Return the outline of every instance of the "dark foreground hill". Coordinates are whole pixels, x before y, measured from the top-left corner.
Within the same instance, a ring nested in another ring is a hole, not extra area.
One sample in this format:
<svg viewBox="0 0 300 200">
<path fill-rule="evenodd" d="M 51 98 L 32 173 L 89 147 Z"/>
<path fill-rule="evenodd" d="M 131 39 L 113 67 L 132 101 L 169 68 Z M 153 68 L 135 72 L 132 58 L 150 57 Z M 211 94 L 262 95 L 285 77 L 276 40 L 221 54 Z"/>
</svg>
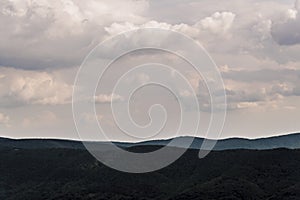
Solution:
<svg viewBox="0 0 300 200">
<path fill-rule="evenodd" d="M 7 147 L 0 150 L 0 199 L 7 200 L 74 200 L 78 199 L 89 200 L 112 199 L 117 200 L 134 199 L 138 200 L 155 199 L 169 200 L 184 199 L 211 200 L 215 199 L 230 200 L 240 199 L 249 200 L 267 200 L 300 199 L 300 150 L 277 149 L 271 150 L 231 150 L 211 152 L 208 156 L 202 159 L 197 159 L 198 150 L 189 150 L 176 162 L 166 168 L 155 172 L 144 174 L 131 174 L 119 172 L 111 169 L 96 161 L 87 151 L 78 149 L 16 149 Z M 133 152 L 142 150 L 146 147 L 134 147 Z"/>
</svg>

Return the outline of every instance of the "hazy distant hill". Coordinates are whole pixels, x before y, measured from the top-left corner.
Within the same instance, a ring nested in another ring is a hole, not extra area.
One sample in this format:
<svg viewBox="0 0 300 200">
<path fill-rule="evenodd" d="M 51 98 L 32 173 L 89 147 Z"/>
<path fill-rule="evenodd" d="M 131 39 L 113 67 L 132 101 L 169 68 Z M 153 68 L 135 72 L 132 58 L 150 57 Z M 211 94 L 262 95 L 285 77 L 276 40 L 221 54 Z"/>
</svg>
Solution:
<svg viewBox="0 0 300 200">
<path fill-rule="evenodd" d="M 245 149 L 259 149 L 257 150 L 280 148 L 284 148 L 295 149 L 300 148 L 300 133 L 296 133 L 282 136 L 273 137 L 257 139 L 252 139 L 254 140 L 239 138 L 234 138 L 219 140 L 215 146 L 214 150 Z M 16 140 L 12 139 L 0 138 L 0 148 L 10 147 L 14 148 L 27 149 L 47 149 L 52 148 L 75 149 L 85 149 L 82 143 L 78 141 L 65 140 L 47 139 L 26 139 Z M 150 141 L 135 143 L 128 143 L 116 142 L 116 144 L 122 147 L 145 146 L 162 146 L 168 144 L 171 140 L 154 140 Z M 190 147 L 192 149 L 199 149 L 203 141 L 203 138 L 195 138 L 194 141 Z M 183 147 L 187 138 L 189 137 L 179 137 L 175 139 L 177 144 L 172 147 Z M 105 148 L 106 143 L 104 142 L 97 142 L 100 144 Z M 90 143 L 95 143 L 94 141 Z"/>
</svg>

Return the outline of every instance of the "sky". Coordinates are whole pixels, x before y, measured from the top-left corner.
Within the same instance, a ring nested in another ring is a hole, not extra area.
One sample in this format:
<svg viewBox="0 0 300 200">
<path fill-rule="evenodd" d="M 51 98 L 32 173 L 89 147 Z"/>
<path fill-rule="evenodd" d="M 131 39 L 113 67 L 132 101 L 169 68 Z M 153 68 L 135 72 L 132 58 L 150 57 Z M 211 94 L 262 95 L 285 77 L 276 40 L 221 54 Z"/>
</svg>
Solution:
<svg viewBox="0 0 300 200">
<path fill-rule="evenodd" d="M 59 0 L 55 1 L 39 0 L 0 0 L 0 136 L 15 138 L 61 138 L 94 140 L 92 133 L 87 133 L 80 139 L 74 124 L 72 110 L 72 93 L 76 74 L 84 59 L 92 49 L 102 41 L 122 32 L 139 28 L 160 28 L 172 30 L 182 33 L 201 43 L 215 62 L 223 78 L 227 99 L 227 116 L 221 138 L 235 137 L 256 138 L 290 133 L 300 131 L 300 2 L 292 0 L 207 0 L 196 1 L 190 0 L 148 0 Z M 95 99 L 98 119 L 103 125 L 113 140 L 132 140 L 116 129 L 110 110 L 111 101 L 121 102 L 123 97 L 117 94 L 113 95 L 109 90 L 112 84 L 110 80 L 120 76 L 133 63 L 141 63 L 150 56 L 154 60 L 186 69 L 184 73 L 187 79 L 199 96 L 204 89 L 200 75 L 188 70 L 188 64 L 169 55 L 158 54 L 151 52 L 144 52 L 131 55 L 126 59 L 114 63 L 107 75 L 106 83 L 100 83 L 103 93 L 97 93 Z M 176 116 L 176 102 L 164 90 L 149 88 L 147 100 L 138 100 L 144 96 L 136 94 L 135 99 L 140 109 L 131 108 L 135 112 L 137 123 L 144 124 L 148 121 L 147 108 L 160 99 L 174 113 L 169 115 L 170 121 L 161 135 L 153 138 L 164 138 L 171 137 L 178 123 Z M 147 80 L 147 74 L 141 73 L 136 79 L 132 79 L 130 83 Z M 91 117 L 89 113 L 83 113 L 82 123 L 89 125 Z M 201 112 L 204 124 L 209 117 L 204 108 Z M 188 131 L 179 134 L 189 135 Z M 198 136 L 204 136 L 201 131 Z"/>
</svg>

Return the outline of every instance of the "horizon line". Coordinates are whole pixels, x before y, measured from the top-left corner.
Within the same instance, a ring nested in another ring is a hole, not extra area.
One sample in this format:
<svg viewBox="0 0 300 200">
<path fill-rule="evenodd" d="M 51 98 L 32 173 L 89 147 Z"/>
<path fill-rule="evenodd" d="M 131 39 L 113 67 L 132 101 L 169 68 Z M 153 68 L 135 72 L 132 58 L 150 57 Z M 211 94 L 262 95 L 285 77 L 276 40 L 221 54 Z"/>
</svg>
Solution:
<svg viewBox="0 0 300 200">
<path fill-rule="evenodd" d="M 283 133 L 276 135 L 267 136 L 259 137 L 252 138 L 246 137 L 237 136 L 220 138 L 218 139 L 193 136 L 189 135 L 185 135 L 173 137 L 165 138 L 155 138 L 147 140 L 135 141 L 127 141 L 115 140 L 111 141 L 107 140 L 98 140 L 100 141 L 94 140 L 82 140 L 71 138 L 48 137 L 24 137 L 20 138 L 5 136 L 1 136 L 0 134 L 0 138 L 14 140 L 58 140 L 63 141 L 82 142 L 104 142 L 123 143 L 139 143 L 153 141 L 160 141 L 171 140 L 175 138 L 190 137 L 192 137 L 200 139 L 214 140 L 218 141 L 221 140 L 238 139 L 251 140 L 268 139 L 278 137 L 288 136 L 293 135 L 300 134 L 300 131 L 295 131 L 297 132 L 289 132 Z"/>
</svg>

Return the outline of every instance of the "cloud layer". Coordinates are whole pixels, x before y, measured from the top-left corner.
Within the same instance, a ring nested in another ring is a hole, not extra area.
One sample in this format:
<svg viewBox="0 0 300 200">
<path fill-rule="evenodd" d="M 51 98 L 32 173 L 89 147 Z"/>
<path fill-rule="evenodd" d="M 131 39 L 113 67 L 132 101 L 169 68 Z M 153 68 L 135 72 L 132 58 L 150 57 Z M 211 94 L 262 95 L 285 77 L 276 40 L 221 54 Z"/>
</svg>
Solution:
<svg viewBox="0 0 300 200">
<path fill-rule="evenodd" d="M 257 112 L 256 116 L 260 115 L 269 118 L 275 117 L 267 113 L 282 110 L 282 116 L 292 116 L 297 119 L 296 111 L 299 106 L 300 86 L 300 6 L 299 1 L 268 1 L 248 0 L 243 2 L 235 0 L 221 1 L 215 0 L 193 1 L 195 0 L 180 1 L 114 0 L 88 0 L 84 1 L 76 0 L 59 0 L 55 1 L 37 0 L 0 0 L 0 23 L 4 25 L 0 32 L 0 125 L 8 131 L 15 127 L 13 132 L 17 132 L 18 123 L 29 130 L 39 130 L 33 123 L 41 119 L 40 124 L 58 127 L 59 121 L 69 121 L 63 128 L 73 130 L 71 111 L 71 99 L 74 79 L 76 72 L 87 54 L 100 42 L 116 34 L 129 30 L 148 27 L 168 29 L 180 32 L 190 37 L 204 46 L 218 66 L 224 79 L 228 99 L 229 115 L 240 119 L 243 112 Z M 103 85 L 105 93 L 96 94 L 95 99 L 97 106 L 101 107 L 100 119 L 107 119 L 105 106 L 114 101 L 120 102 L 124 100 L 120 95 L 110 93 L 108 85 Z M 198 91 L 199 101 L 204 109 L 209 109 L 208 94 L 204 94 L 200 76 L 187 71 L 186 75 L 192 86 Z M 126 63 L 120 64 L 109 72 L 114 75 L 118 75 L 124 71 L 124 65 L 129 66 L 134 58 Z M 147 75 L 136 77 L 142 80 L 147 79 Z M 160 41 L 153 36 L 145 39 Z M 182 96 L 188 99 L 188 94 L 183 91 Z M 142 59 L 146 55 L 134 55 Z M 151 57 L 162 56 L 153 53 Z M 166 62 L 171 63 L 172 58 L 168 58 Z M 283 125 L 281 130 L 288 127 Z"/>
</svg>

